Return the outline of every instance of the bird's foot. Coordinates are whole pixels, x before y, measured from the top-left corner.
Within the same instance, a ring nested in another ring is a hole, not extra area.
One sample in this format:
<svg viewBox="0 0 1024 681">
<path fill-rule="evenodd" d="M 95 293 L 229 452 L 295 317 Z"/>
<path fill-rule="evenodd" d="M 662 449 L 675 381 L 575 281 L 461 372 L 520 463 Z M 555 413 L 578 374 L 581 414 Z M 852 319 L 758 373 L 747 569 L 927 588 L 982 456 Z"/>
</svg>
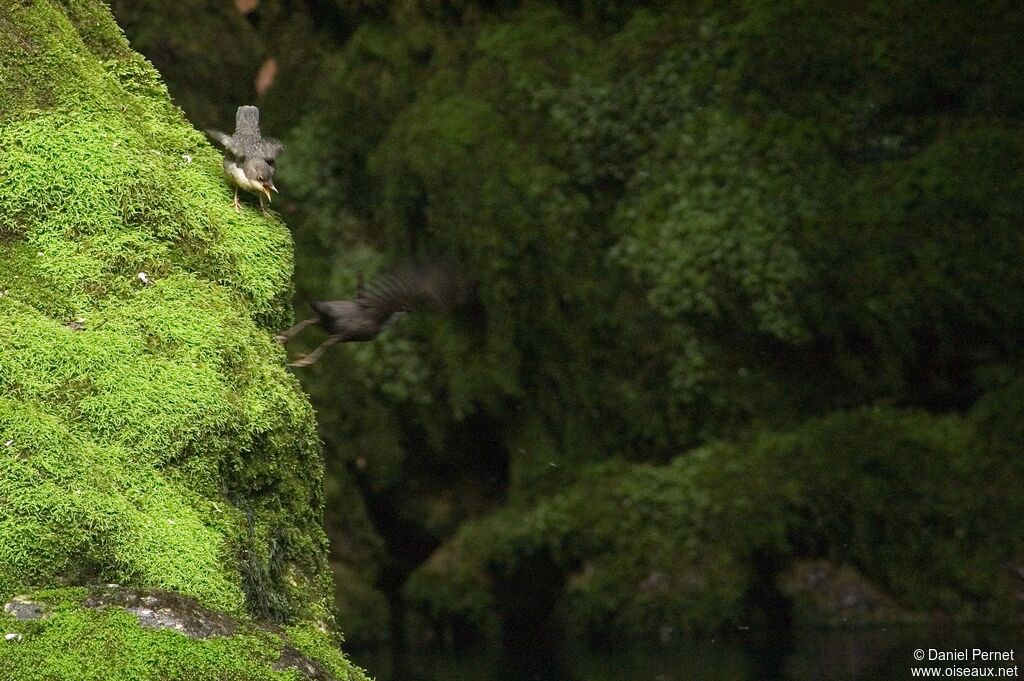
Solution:
<svg viewBox="0 0 1024 681">
<path fill-rule="evenodd" d="M 233 204 L 236 212 L 236 213 L 240 213 L 241 211 L 241 205 L 238 197 L 236 193 Z"/>
</svg>

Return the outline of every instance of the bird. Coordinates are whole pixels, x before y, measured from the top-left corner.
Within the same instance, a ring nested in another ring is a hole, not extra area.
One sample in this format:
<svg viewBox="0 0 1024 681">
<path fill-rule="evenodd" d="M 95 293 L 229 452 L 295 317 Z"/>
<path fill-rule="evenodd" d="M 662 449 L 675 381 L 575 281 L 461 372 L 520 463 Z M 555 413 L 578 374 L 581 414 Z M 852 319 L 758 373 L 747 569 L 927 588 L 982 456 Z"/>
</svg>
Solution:
<svg viewBox="0 0 1024 681">
<path fill-rule="evenodd" d="M 312 352 L 289 363 L 291 367 L 309 366 L 317 361 L 326 349 L 338 343 L 372 341 L 388 326 L 407 312 L 431 309 L 440 310 L 448 309 L 467 303 L 471 286 L 449 263 L 410 265 L 382 276 L 370 285 L 365 285 L 360 274 L 355 297 L 349 300 L 327 301 L 311 301 L 310 305 L 318 316 L 300 322 L 275 337 L 283 345 L 308 326 L 317 325 L 329 333 L 328 338 Z"/>
<path fill-rule="evenodd" d="M 264 194 L 271 202 L 271 192 L 278 192 L 274 184 L 275 164 L 276 158 L 284 149 L 283 144 L 276 139 L 262 136 L 259 127 L 259 110 L 256 106 L 244 105 L 237 108 L 234 134 L 230 135 L 215 129 L 206 129 L 207 135 L 225 148 L 226 152 L 223 162 L 224 171 L 235 186 L 234 206 L 236 211 L 241 211 L 238 195 L 238 187 L 259 196 L 261 210 L 266 211 L 263 201 Z"/>
</svg>

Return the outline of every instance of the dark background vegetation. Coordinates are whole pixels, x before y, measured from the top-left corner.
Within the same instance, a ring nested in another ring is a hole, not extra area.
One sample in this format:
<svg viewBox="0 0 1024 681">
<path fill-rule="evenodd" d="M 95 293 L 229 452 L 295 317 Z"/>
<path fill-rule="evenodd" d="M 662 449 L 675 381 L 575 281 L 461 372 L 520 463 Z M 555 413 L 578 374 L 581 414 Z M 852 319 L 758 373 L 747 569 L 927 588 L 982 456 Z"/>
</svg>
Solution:
<svg viewBox="0 0 1024 681">
<path fill-rule="evenodd" d="M 1024 6 L 1017 2 L 529 2 L 469 0 L 179 0 L 113 1 L 112 5 L 133 46 L 152 60 L 195 126 L 229 128 L 237 104 L 259 104 L 265 133 L 284 139 L 275 207 L 294 232 L 297 300 L 348 297 L 359 274 L 420 253 L 450 253 L 480 284 L 481 308 L 448 317 L 408 317 L 373 344 L 341 346 L 300 375 L 317 408 L 329 472 L 326 519 L 335 571 L 339 622 L 351 646 L 391 640 L 422 644 L 572 639 L 629 645 L 746 627 L 777 632 L 795 624 L 1019 618 L 1024 560 L 1024 380 L 1021 375 L 1024 328 Z"/>
</svg>

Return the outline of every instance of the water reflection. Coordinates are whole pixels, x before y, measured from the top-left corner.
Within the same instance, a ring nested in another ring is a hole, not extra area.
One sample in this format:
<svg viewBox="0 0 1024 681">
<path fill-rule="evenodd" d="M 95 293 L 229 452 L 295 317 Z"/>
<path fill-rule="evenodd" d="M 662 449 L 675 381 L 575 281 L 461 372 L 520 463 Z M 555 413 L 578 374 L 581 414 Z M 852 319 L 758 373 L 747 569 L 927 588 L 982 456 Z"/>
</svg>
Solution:
<svg viewBox="0 0 1024 681">
<path fill-rule="evenodd" d="M 617 653 L 613 654 L 596 651 L 525 651 L 517 655 L 482 652 L 456 654 L 420 653 L 396 654 L 382 650 L 353 654 L 354 659 L 379 681 L 838 681 L 887 681 L 912 678 L 912 666 L 943 666 L 936 662 L 915 662 L 913 656 L 914 650 L 934 648 L 944 650 L 981 648 L 988 650 L 1014 651 L 1013 663 L 978 663 L 978 666 L 1019 665 L 1024 646 L 1024 629 L 980 628 L 889 627 L 868 629 L 799 632 L 786 644 L 766 644 L 753 638 L 691 642 L 670 651 Z"/>
</svg>

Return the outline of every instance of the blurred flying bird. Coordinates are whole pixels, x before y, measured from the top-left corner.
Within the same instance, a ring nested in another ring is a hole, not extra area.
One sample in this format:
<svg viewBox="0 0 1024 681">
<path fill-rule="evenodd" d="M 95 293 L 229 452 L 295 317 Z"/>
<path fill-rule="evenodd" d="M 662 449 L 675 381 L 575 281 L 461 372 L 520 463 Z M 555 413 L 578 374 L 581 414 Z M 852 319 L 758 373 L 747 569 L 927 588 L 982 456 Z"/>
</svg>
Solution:
<svg viewBox="0 0 1024 681">
<path fill-rule="evenodd" d="M 254 106 L 241 106 L 237 108 L 235 131 L 233 136 L 211 128 L 206 131 L 209 136 L 225 148 L 226 152 L 223 163 L 224 169 L 232 183 L 236 186 L 234 204 L 236 211 L 240 210 L 238 195 L 238 187 L 253 193 L 259 197 L 261 209 L 266 212 L 263 201 L 264 194 L 271 201 L 271 191 L 277 191 L 273 181 L 275 170 L 275 159 L 283 150 L 283 144 L 275 139 L 262 137 L 259 128 L 259 109 Z"/>
<path fill-rule="evenodd" d="M 309 325 L 319 325 L 329 334 L 328 338 L 310 354 L 291 362 L 288 366 L 299 367 L 314 364 L 326 349 L 338 343 L 371 341 L 376 338 L 384 328 L 406 312 L 425 310 L 445 310 L 467 303 L 470 296 L 470 285 L 449 264 L 418 264 L 384 275 L 370 285 L 364 285 L 360 275 L 354 299 L 338 301 L 312 301 L 311 305 L 318 316 L 301 322 L 276 336 L 277 341 L 285 343 Z"/>
</svg>

